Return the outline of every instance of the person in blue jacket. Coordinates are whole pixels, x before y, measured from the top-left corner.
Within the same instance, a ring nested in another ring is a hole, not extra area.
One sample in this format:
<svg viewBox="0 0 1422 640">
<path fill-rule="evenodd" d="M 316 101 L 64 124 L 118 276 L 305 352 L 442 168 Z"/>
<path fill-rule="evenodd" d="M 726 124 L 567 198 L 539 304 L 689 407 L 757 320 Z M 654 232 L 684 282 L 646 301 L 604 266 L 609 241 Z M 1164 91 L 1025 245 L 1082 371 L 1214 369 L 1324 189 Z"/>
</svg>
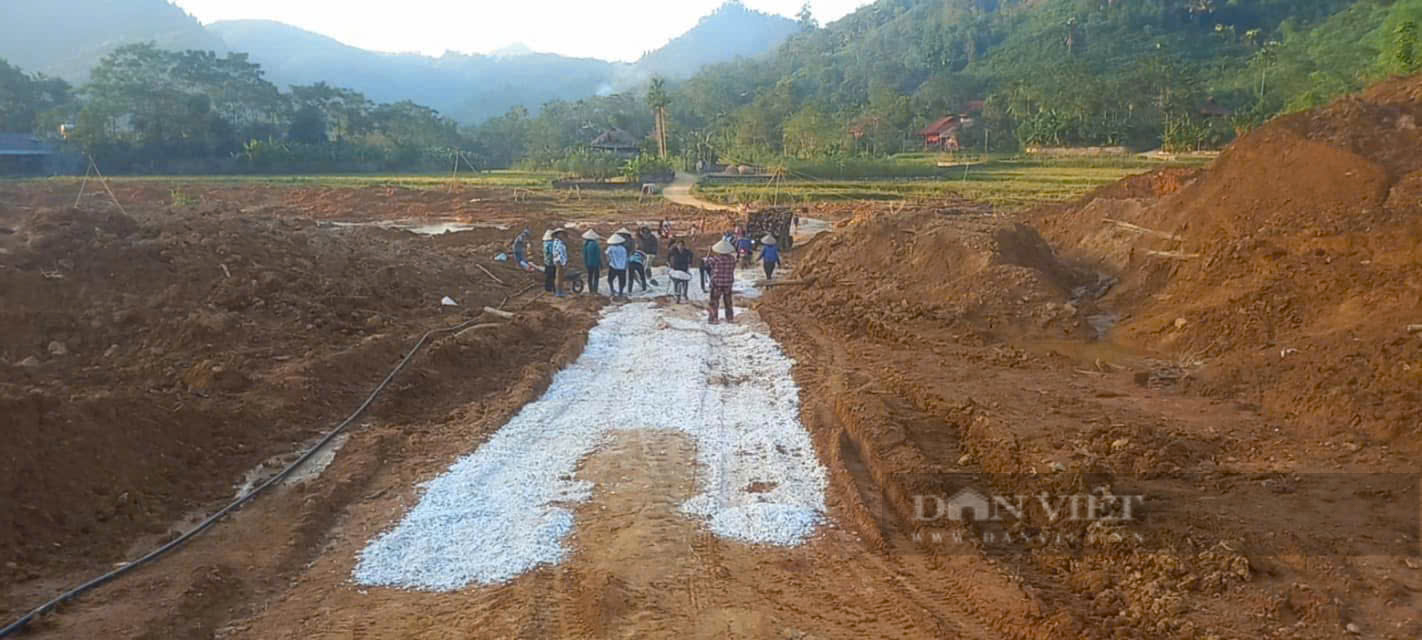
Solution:
<svg viewBox="0 0 1422 640">
<path fill-rule="evenodd" d="M 599 282 L 601 278 L 602 255 L 599 243 L 600 236 L 595 231 L 590 229 L 581 236 L 585 241 L 583 249 L 583 257 L 588 279 L 590 293 L 596 296 L 599 292 Z"/>
<path fill-rule="evenodd" d="M 738 238 L 737 243 L 737 247 L 740 258 L 743 262 L 744 267 L 751 265 L 754 247 L 754 239 L 747 232 Z"/>
<path fill-rule="evenodd" d="M 777 239 L 772 234 L 767 234 L 761 241 L 762 246 L 761 251 L 761 258 L 767 281 L 771 279 L 775 270 L 780 262 L 780 256 Z"/>
</svg>

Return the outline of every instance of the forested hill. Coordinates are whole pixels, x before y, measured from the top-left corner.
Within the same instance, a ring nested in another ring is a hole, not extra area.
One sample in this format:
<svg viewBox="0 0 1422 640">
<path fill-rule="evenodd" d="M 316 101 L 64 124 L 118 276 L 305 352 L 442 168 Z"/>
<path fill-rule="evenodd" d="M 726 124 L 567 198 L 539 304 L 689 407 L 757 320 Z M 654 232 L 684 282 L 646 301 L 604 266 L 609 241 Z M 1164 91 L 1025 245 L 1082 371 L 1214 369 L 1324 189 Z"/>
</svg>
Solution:
<svg viewBox="0 0 1422 640">
<path fill-rule="evenodd" d="M 911 145 L 910 131 L 980 100 L 987 103 L 973 142 L 978 147 L 991 129 L 1003 146 L 1121 144 L 1137 146 L 1217 146 L 1240 130 L 1284 111 L 1306 108 L 1390 75 L 1418 70 L 1422 49 L 1417 44 L 1422 0 L 879 0 L 835 23 L 791 37 L 771 59 L 722 65 L 703 71 L 673 92 L 672 126 L 740 157 L 777 154 L 802 155 L 896 150 Z"/>
<path fill-rule="evenodd" d="M 28 71 L 79 82 L 86 78 L 91 67 L 101 58 L 122 45 L 150 41 L 162 48 L 174 50 L 195 49 L 225 52 L 227 48 L 221 38 L 209 32 L 194 18 L 165 0 L 4 0 L 0 5 L 0 57 Z"/>
<path fill-rule="evenodd" d="M 658 49 L 644 55 L 636 64 L 637 70 L 646 74 L 679 79 L 689 77 L 707 65 L 727 61 L 736 57 L 755 57 L 773 50 L 801 27 L 795 20 L 751 10 L 738 2 L 728 2 L 710 14 L 702 18 L 694 28 Z"/>
</svg>

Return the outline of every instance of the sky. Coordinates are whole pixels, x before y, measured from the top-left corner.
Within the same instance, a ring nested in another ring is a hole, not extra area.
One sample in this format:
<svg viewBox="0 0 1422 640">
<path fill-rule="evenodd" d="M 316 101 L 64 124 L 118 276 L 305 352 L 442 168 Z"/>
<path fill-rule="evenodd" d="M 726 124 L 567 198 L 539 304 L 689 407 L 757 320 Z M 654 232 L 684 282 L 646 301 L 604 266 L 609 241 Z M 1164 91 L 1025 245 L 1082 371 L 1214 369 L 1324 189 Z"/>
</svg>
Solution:
<svg viewBox="0 0 1422 640">
<path fill-rule="evenodd" d="M 171 0 L 203 23 L 236 19 L 264 19 L 278 21 L 319 33 L 353 46 L 385 52 L 415 52 L 438 56 L 446 51 L 486 53 L 521 42 L 535 51 L 630 62 L 695 26 L 698 20 L 722 4 L 724 0 L 429 0 Z M 839 18 L 871 0 L 810 0 L 812 11 L 822 24 Z M 741 0 L 750 9 L 794 17 L 804 0 Z"/>
</svg>

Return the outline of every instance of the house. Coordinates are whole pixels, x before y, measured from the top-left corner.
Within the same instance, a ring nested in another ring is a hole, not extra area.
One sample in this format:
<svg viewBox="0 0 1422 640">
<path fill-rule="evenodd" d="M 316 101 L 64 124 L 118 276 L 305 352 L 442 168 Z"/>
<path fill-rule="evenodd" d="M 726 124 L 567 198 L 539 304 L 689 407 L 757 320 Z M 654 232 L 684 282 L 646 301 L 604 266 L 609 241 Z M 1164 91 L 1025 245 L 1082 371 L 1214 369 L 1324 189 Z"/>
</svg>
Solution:
<svg viewBox="0 0 1422 640">
<path fill-rule="evenodd" d="M 959 132 L 969 120 L 962 116 L 946 116 L 932 123 L 927 127 L 914 134 L 924 139 L 924 146 L 926 150 L 933 149 L 948 151 L 956 151 L 960 149 Z"/>
<path fill-rule="evenodd" d="M 1200 115 L 1209 118 L 1230 118 L 1235 114 L 1232 110 L 1217 104 L 1213 97 L 1209 97 L 1200 110 Z"/>
<path fill-rule="evenodd" d="M 593 149 L 625 155 L 637 155 L 640 151 L 640 144 L 636 137 L 629 133 L 618 128 L 613 128 L 605 131 L 591 142 L 589 146 Z"/>
<path fill-rule="evenodd" d="M 0 175 L 19 176 L 47 175 L 51 173 L 49 169 L 49 160 L 59 152 L 54 146 L 31 134 L 0 133 Z"/>
</svg>

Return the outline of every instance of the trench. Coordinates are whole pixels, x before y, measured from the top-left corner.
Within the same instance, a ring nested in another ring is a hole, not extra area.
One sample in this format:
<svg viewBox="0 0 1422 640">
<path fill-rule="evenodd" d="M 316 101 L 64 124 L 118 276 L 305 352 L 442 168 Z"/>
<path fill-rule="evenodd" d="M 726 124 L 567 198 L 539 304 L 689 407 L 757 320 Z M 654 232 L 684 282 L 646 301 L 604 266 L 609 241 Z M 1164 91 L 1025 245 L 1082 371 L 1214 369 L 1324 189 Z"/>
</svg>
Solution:
<svg viewBox="0 0 1422 640">
<path fill-rule="evenodd" d="M 483 444 L 426 484 L 417 504 L 361 551 L 353 576 L 359 584 L 429 591 L 453 591 L 477 584 L 500 584 L 545 565 L 556 565 L 571 557 L 569 538 L 579 527 L 577 512 L 597 494 L 596 474 L 584 473 L 584 462 L 628 432 L 667 432 L 690 441 L 695 455 L 680 464 L 693 466 L 696 480 L 690 496 L 678 502 L 677 513 L 723 539 L 764 546 L 796 546 L 807 540 L 824 521 L 827 474 L 800 419 L 799 389 L 791 375 L 792 362 L 752 311 L 739 307 L 736 324 L 709 325 L 702 305 L 645 301 L 665 292 L 667 280 L 648 291 L 635 293 L 630 303 L 609 307 L 591 330 L 583 355 L 556 376 L 544 395 L 521 410 Z M 745 297 L 754 296 L 754 269 L 738 272 L 736 289 Z M 666 497 L 648 495 L 635 498 L 651 504 Z M 705 297 L 692 282 L 693 302 Z"/>
</svg>

